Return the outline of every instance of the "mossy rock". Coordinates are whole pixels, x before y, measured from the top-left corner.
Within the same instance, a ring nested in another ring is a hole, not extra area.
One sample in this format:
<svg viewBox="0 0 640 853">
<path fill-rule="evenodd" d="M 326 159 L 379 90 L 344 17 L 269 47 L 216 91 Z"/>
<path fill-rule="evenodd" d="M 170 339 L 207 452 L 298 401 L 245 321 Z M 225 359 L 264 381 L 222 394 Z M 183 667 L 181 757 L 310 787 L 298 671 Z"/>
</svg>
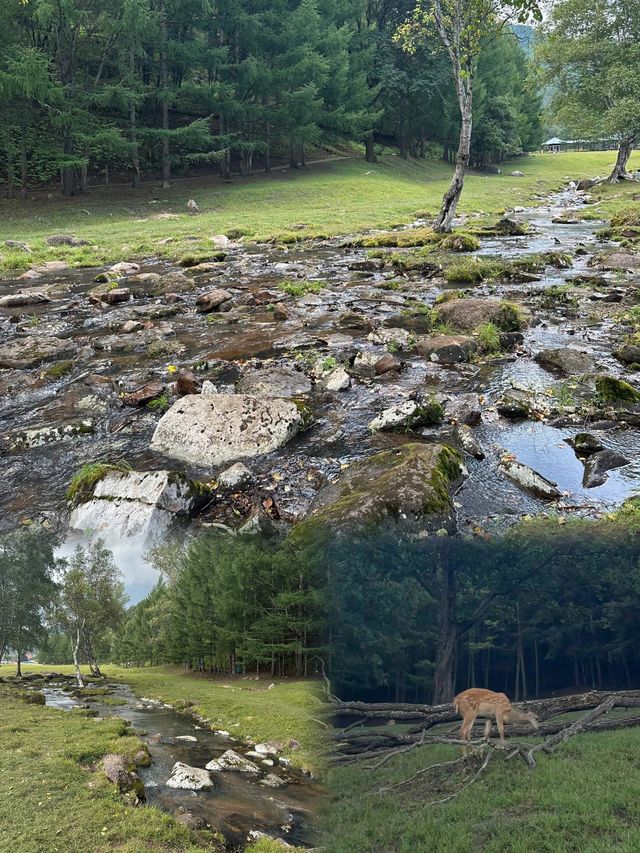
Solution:
<svg viewBox="0 0 640 853">
<path fill-rule="evenodd" d="M 596 391 L 600 400 L 605 403 L 626 402 L 636 403 L 640 402 L 640 391 L 626 381 L 606 375 L 596 377 Z"/>
<path fill-rule="evenodd" d="M 409 443 L 396 449 L 382 452 L 353 464 L 345 470 L 339 480 L 324 487 L 313 501 L 309 518 L 298 525 L 297 535 L 303 538 L 305 531 L 322 524 L 334 531 L 351 532 L 378 532 L 386 527 L 399 533 L 409 530 L 433 533 L 443 528 L 451 532 L 454 528 L 454 512 L 451 490 L 463 473 L 460 454 L 448 446 L 437 444 Z"/>
<path fill-rule="evenodd" d="M 74 365 L 71 360 L 65 360 L 56 362 L 49 367 L 43 372 L 42 377 L 47 381 L 56 381 L 62 378 L 68 374 L 73 370 Z"/>
</svg>

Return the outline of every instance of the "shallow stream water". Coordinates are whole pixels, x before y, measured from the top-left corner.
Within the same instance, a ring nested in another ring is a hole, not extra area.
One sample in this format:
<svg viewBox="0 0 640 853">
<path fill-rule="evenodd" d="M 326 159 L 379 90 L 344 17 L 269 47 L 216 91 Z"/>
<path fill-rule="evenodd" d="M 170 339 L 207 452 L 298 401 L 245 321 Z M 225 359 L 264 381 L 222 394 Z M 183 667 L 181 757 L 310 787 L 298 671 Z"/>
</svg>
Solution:
<svg viewBox="0 0 640 853">
<path fill-rule="evenodd" d="M 214 831 L 220 831 L 232 846 L 244 847 L 251 831 L 263 832 L 274 838 L 281 838 L 291 844 L 306 847 L 314 846 L 314 816 L 323 793 L 321 787 L 307 775 L 278 763 L 277 757 L 274 766 L 264 766 L 259 774 L 230 771 L 212 772 L 214 786 L 212 790 L 190 791 L 166 787 L 173 765 L 178 762 L 201 768 L 230 749 L 244 755 L 248 750 L 247 745 L 228 736 L 204 728 L 187 715 L 176 712 L 172 708 L 138 699 L 126 685 L 115 685 L 108 696 L 124 701 L 121 705 L 104 704 L 98 697 L 89 704 L 102 717 L 118 716 L 129 722 L 133 733 L 146 743 L 152 759 L 151 767 L 139 769 L 139 775 L 144 784 L 147 803 L 170 813 L 185 811 L 206 821 Z M 43 691 L 48 706 L 67 711 L 81 704 L 61 687 L 47 687 Z M 286 786 L 271 788 L 260 783 L 268 773 L 286 781 Z M 196 737 L 196 742 L 178 740 L 183 736 Z M 260 759 L 250 758 L 255 763 L 260 764 Z"/>
</svg>

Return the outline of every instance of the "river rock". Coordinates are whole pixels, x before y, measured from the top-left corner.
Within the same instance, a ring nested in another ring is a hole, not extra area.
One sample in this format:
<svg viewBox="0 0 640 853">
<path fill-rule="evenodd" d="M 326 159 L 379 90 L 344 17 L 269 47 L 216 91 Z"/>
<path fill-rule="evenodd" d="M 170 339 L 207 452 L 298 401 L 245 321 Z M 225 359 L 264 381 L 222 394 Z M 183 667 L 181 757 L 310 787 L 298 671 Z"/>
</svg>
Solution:
<svg viewBox="0 0 640 853">
<path fill-rule="evenodd" d="M 564 439 L 574 450 L 578 457 L 588 456 L 603 450 L 603 446 L 600 440 L 595 436 L 589 433 L 578 433 L 572 438 Z"/>
<path fill-rule="evenodd" d="M 520 462 L 510 454 L 506 454 L 500 461 L 500 467 L 509 479 L 526 490 L 531 492 L 538 497 L 548 500 L 553 500 L 561 497 L 561 492 L 558 490 L 557 483 L 549 480 L 528 466 Z"/>
<path fill-rule="evenodd" d="M 269 773 L 261 779 L 259 784 L 271 788 L 278 788 L 285 787 L 287 783 L 282 777 L 280 777 L 273 773 Z"/>
<path fill-rule="evenodd" d="M 247 466 L 240 462 L 238 462 L 219 474 L 217 478 L 218 483 L 222 488 L 229 489 L 241 489 L 249 485 L 253 478 L 253 474 Z"/>
<path fill-rule="evenodd" d="M 583 479 L 583 486 L 586 488 L 593 488 L 602 485 L 606 482 L 608 475 L 608 471 L 622 467 L 629 464 L 630 460 L 620 453 L 613 450 L 605 449 L 588 456 L 585 461 L 585 467 Z"/>
<path fill-rule="evenodd" d="M 159 380 L 153 380 L 144 385 L 123 397 L 122 402 L 128 406 L 140 406 L 145 405 L 160 396 L 165 389 L 165 385 L 163 381 Z"/>
<path fill-rule="evenodd" d="M 459 454 L 451 448 L 437 444 L 408 443 L 396 449 L 382 452 L 353 464 L 346 469 L 338 480 L 323 487 L 312 502 L 309 516 L 312 521 L 325 521 L 333 532 L 388 528 L 395 530 L 414 527 L 421 531 L 434 532 L 442 528 L 453 531 L 455 524 L 451 491 L 464 473 Z"/>
<path fill-rule="evenodd" d="M 375 375 L 382 375 L 394 371 L 400 371 L 402 368 L 402 362 L 395 356 L 387 352 L 377 359 L 373 365 Z"/>
<path fill-rule="evenodd" d="M 118 276 L 128 276 L 139 272 L 140 268 L 139 264 L 132 262 L 126 262 L 122 261 L 113 265 L 108 269 L 108 273 Z"/>
<path fill-rule="evenodd" d="M 0 346 L 0 368 L 31 368 L 36 367 L 45 362 L 61 358 L 77 350 L 77 343 L 72 340 L 61 339 L 53 336 L 39 335 L 34 334 L 23 337 L 16 338 Z"/>
<path fill-rule="evenodd" d="M 100 296 L 102 301 L 110 305 L 114 305 L 120 303 L 129 301 L 131 297 L 131 292 L 129 288 L 115 288 L 108 290 Z"/>
<path fill-rule="evenodd" d="M 452 364 L 469 361 L 471 357 L 477 350 L 477 343 L 473 337 L 464 335 L 437 335 L 433 337 L 419 338 L 415 345 L 415 350 L 417 354 L 434 362 L 444 364 Z"/>
<path fill-rule="evenodd" d="M 414 400 L 409 400 L 386 409 L 370 422 L 368 427 L 371 432 L 383 431 L 406 430 L 441 422 L 443 415 L 442 407 L 437 403 L 429 401 L 421 402 Z"/>
<path fill-rule="evenodd" d="M 474 435 L 470 427 L 465 424 L 458 424 L 454 430 L 454 436 L 459 446 L 467 453 L 480 461 L 485 458 L 485 454 L 479 442 Z"/>
<path fill-rule="evenodd" d="M 279 397 L 286 398 L 304 395 L 310 392 L 312 385 L 310 380 L 302 373 L 295 369 L 284 367 L 273 367 L 248 373 L 239 380 L 236 386 L 236 392 L 251 395 L 258 397 Z"/>
<path fill-rule="evenodd" d="M 51 299 L 46 294 L 41 291 L 29 290 L 10 294 L 0 297 L 0 308 L 6 308 L 21 307 L 31 305 L 40 305 L 50 303 Z"/>
<path fill-rule="evenodd" d="M 92 420 L 87 419 L 79 421 L 57 425 L 46 425 L 13 431 L 7 437 L 9 447 L 13 449 L 30 449 L 44 446 L 54 443 L 68 441 L 94 432 L 94 424 Z"/>
<path fill-rule="evenodd" d="M 640 269 L 640 253 L 636 253 L 630 250 L 619 249 L 604 257 L 599 259 L 595 264 L 598 269 L 605 270 L 630 270 L 634 271 Z"/>
<path fill-rule="evenodd" d="M 4 241 L 4 245 L 8 248 L 17 251 L 21 251 L 29 253 L 33 252 L 30 247 L 26 242 L 14 240 L 9 239 Z"/>
<path fill-rule="evenodd" d="M 535 361 L 549 371 L 566 375 L 582 374 L 593 370 L 594 364 L 592 359 L 586 354 L 570 348 L 552 348 L 543 350 L 535 355 Z"/>
<path fill-rule="evenodd" d="M 191 394 L 196 394 L 200 392 L 201 388 L 201 383 L 193 372 L 189 370 L 181 369 L 178 374 L 175 383 L 175 387 L 176 393 L 180 396 L 185 396 Z"/>
<path fill-rule="evenodd" d="M 196 285 L 193 279 L 181 272 L 176 271 L 163 275 L 154 287 L 153 290 L 156 295 L 163 295 L 187 293 L 193 291 Z"/>
<path fill-rule="evenodd" d="M 260 768 L 253 762 L 231 749 L 229 749 L 218 758 L 210 761 L 206 766 L 206 770 L 221 771 L 232 771 L 244 773 L 256 773 L 260 772 Z"/>
<path fill-rule="evenodd" d="M 367 340 L 375 344 L 379 344 L 392 347 L 407 348 L 413 338 L 406 329 L 398 328 L 380 328 L 368 334 Z"/>
<path fill-rule="evenodd" d="M 528 418 L 531 413 L 531 404 L 529 396 L 526 392 L 516 389 L 512 389 L 504 393 L 497 403 L 496 407 L 499 414 L 509 419 L 515 420 Z"/>
<path fill-rule="evenodd" d="M 337 323 L 338 328 L 360 330 L 369 332 L 374 328 L 374 322 L 370 318 L 362 314 L 355 312 L 346 312 L 339 317 Z"/>
<path fill-rule="evenodd" d="M 501 300 L 476 298 L 463 298 L 451 300 L 438 307 L 438 314 L 440 318 L 456 329 L 465 332 L 470 332 L 487 323 L 492 322 L 500 329 L 507 331 L 512 330 L 508 327 L 510 321 L 504 306 Z M 524 321 L 527 315 L 523 311 L 522 316 Z"/>
<path fill-rule="evenodd" d="M 227 305 L 233 297 L 229 291 L 222 289 L 214 289 L 204 294 L 203 294 L 196 299 L 196 306 L 198 311 L 202 313 L 209 313 L 213 311 L 226 310 Z"/>
<path fill-rule="evenodd" d="M 131 471 L 127 472 L 112 471 L 108 473 L 95 485 L 92 498 L 73 509 L 69 523 L 72 530 L 91 531 L 108 540 L 120 543 L 126 538 L 137 539 L 145 543 L 152 543 L 165 534 L 176 519 L 181 516 L 187 516 L 203 501 L 203 495 L 190 480 L 180 474 L 165 470 L 146 472 Z"/>
<path fill-rule="evenodd" d="M 199 790 L 210 790 L 213 786 L 213 780 L 208 770 L 190 766 L 181 762 L 176 762 L 173 766 L 170 777 L 166 783 L 167 787 L 196 791 Z"/>
<path fill-rule="evenodd" d="M 198 816 L 191 812 L 182 808 L 179 808 L 175 816 L 176 820 L 188 829 L 193 830 L 198 830 L 205 829 L 208 825 L 206 820 L 202 817 Z"/>
<path fill-rule="evenodd" d="M 120 328 L 120 333 L 125 334 L 130 334 L 141 331 L 145 328 L 145 324 L 140 321 L 134 320 L 127 320 Z"/>
<path fill-rule="evenodd" d="M 339 366 L 332 370 L 330 374 L 323 380 L 323 384 L 326 390 L 334 392 L 346 391 L 351 386 L 351 379 L 348 373 L 343 367 Z"/>
<path fill-rule="evenodd" d="M 151 449 L 171 457 L 195 464 L 215 467 L 275 451 L 306 426 L 304 414 L 294 402 L 281 399 L 264 399 L 241 394 L 188 395 L 177 402 L 161 417 L 152 439 Z"/>
<path fill-rule="evenodd" d="M 628 365 L 633 364 L 640 364 L 640 346 L 633 344 L 624 344 L 621 348 L 613 353 L 615 358 L 624 364 Z"/>
<path fill-rule="evenodd" d="M 51 235 L 46 238 L 45 241 L 48 246 L 65 246 L 78 247 L 88 245 L 88 241 L 80 239 L 72 235 Z"/>
<path fill-rule="evenodd" d="M 125 757 L 119 754 L 106 754 L 102 760 L 102 768 L 105 775 L 110 782 L 118 787 L 119 791 L 123 793 L 133 790 L 142 791 L 142 784 L 136 774 L 129 771 Z"/>
</svg>

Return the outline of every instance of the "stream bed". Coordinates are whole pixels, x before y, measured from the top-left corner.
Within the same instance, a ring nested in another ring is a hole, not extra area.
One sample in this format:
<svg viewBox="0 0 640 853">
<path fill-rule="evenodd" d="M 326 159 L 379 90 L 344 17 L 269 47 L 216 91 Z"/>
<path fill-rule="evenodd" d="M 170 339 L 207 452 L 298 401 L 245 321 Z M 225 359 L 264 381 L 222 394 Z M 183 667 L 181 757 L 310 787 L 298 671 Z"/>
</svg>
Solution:
<svg viewBox="0 0 640 853">
<path fill-rule="evenodd" d="M 168 787 L 166 783 L 176 762 L 200 768 L 232 749 L 245 757 L 250 747 L 227 734 L 209 730 L 195 722 L 193 718 L 155 700 L 135 697 L 128 685 L 110 685 L 109 698 L 123 704 L 106 704 L 97 696 L 90 699 L 90 707 L 102 717 L 116 716 L 129 722 L 133 733 L 146 744 L 151 756 L 151 765 L 138 771 L 144 785 L 147 804 L 177 815 L 190 815 L 192 822 L 200 820 L 224 835 L 230 849 L 242 849 L 257 832 L 281 839 L 294 846 L 311 847 L 315 844 L 314 817 L 324 790 L 306 774 L 290 767 L 286 760 L 273 755 L 248 759 L 261 766 L 260 772 L 212 771 L 214 785 L 211 790 L 190 791 Z M 68 711 L 88 700 L 74 698 L 70 688 L 50 685 L 42 690 L 48 706 Z"/>
<path fill-rule="evenodd" d="M 525 283 L 501 280 L 453 287 L 439 275 L 399 274 L 386 263 L 372 263 L 367 249 L 352 247 L 344 238 L 286 246 L 229 244 L 224 261 L 185 269 L 151 257 L 117 283 L 130 291 L 125 301 L 108 304 L 91 295 L 103 270 L 68 270 L 45 273 L 28 287 L 16 280 L 0 281 L 0 297 L 25 289 L 44 293 L 48 301 L 23 308 L 0 308 L 0 334 L 16 352 L 0 371 L 0 435 L 6 448 L 0 459 L 0 524 L 7 530 L 26 518 L 43 520 L 63 531 L 69 515 L 64 495 L 73 475 L 86 462 L 125 460 L 136 471 L 171 469 L 205 483 L 220 473 L 209 467 L 171 460 L 149 447 L 164 408 L 173 402 L 176 371 L 190 371 L 197 384 L 209 380 L 220 394 L 236 393 L 242 383 L 271 368 L 283 369 L 309 383 L 301 395 L 313 415 L 313 425 L 277 450 L 251 459 L 251 485 L 217 493 L 195 520 L 200 526 L 236 527 L 270 507 L 270 516 L 286 527 L 305 517 L 318 491 L 354 462 L 410 441 L 455 443 L 454 427 L 461 405 L 478 409 L 482 417 L 473 430 L 484 451 L 484 459 L 464 458 L 469 475 L 455 495 L 458 531 L 500 528 L 524 515 L 546 512 L 551 504 L 506 477 L 498 464 L 506 452 L 557 484 L 561 497 L 552 510 L 596 516 L 611 510 L 636 493 L 640 482 L 640 433 L 634 424 L 618 422 L 593 427 L 574 418 L 507 419 L 496 412 L 501 396 L 514 390 L 553 401 L 571 397 L 573 376 L 561 376 L 541 366 L 535 358 L 545 348 L 577 350 L 592 362 L 592 370 L 635 383 L 635 375 L 612 355 L 626 335 L 619 316 L 625 305 L 634 305 L 638 273 L 597 267 L 597 254 L 617 248 L 596 238 L 602 220 L 580 221 L 580 212 L 589 202 L 588 195 L 569 188 L 536 207 L 507 214 L 531 229 L 527 236 L 483 238 L 478 254 L 511 260 L 548 250 L 572 255 L 567 269 L 549 268 Z M 458 364 L 437 364 L 406 348 L 390 348 L 402 367 L 373 377 L 354 368 L 359 357 L 385 354 L 385 348 L 371 339 L 370 328 L 422 335 L 421 316 L 452 288 L 478 299 L 509 299 L 530 313 L 532 319 L 517 346 L 500 355 Z M 426 393 L 437 395 L 447 414 L 442 425 L 406 432 L 372 432 L 368 425 L 381 411 Z M 628 460 L 596 487 L 583 485 L 584 466 L 566 441 L 587 429 Z M 139 559 L 152 540 L 166 534 L 164 525 L 146 529 L 137 544 L 111 528 L 102 532 L 121 566 Z M 195 301 L 214 287 L 231 293 L 230 310 L 202 314 Z M 344 364 L 351 376 L 348 388 L 337 393 L 326 390 L 322 365 Z M 57 339 L 56 353 L 30 363 L 23 350 L 42 336 Z M 574 277 L 599 275 L 600 285 L 573 287 L 570 299 L 544 300 Z M 129 403 L 126 396 L 153 382 L 163 391 L 141 406 Z M 323 283 L 322 289 L 299 296 L 282 291 L 282 281 Z M 269 385 L 271 397 L 291 397 L 291 392 L 276 380 Z M 343 322 L 346 313 L 364 318 L 359 330 Z M 60 378 L 46 371 L 64 359 L 66 367 Z M 567 224 L 558 224 L 558 216 L 575 213 Z M 273 304 L 282 304 L 284 311 L 276 317 Z"/>
</svg>

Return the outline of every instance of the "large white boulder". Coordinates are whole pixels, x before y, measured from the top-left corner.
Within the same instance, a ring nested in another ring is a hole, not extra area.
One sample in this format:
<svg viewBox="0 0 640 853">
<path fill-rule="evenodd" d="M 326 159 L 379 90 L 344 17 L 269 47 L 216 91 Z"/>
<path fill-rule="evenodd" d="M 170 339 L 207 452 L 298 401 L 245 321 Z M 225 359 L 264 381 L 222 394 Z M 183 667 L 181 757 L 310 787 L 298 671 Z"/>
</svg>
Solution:
<svg viewBox="0 0 640 853">
<path fill-rule="evenodd" d="M 75 530 L 97 534 L 108 541 L 132 538 L 151 543 L 163 535 L 179 515 L 189 515 L 201 497 L 190 480 L 175 472 L 160 470 L 145 472 L 109 472 L 96 484 L 92 499 L 74 508 L 70 518 L 70 527 Z"/>
<path fill-rule="evenodd" d="M 239 394 L 188 395 L 175 403 L 159 421 L 151 442 L 151 448 L 168 456 L 198 465 L 217 466 L 262 455 L 276 450 L 287 442 L 305 426 L 304 414 L 295 403 L 287 400 L 262 398 Z"/>
<path fill-rule="evenodd" d="M 191 766 L 177 761 L 173 766 L 170 777 L 166 782 L 167 787 L 189 790 L 210 790 L 213 786 L 213 782 L 210 774 L 207 770 Z"/>
</svg>

